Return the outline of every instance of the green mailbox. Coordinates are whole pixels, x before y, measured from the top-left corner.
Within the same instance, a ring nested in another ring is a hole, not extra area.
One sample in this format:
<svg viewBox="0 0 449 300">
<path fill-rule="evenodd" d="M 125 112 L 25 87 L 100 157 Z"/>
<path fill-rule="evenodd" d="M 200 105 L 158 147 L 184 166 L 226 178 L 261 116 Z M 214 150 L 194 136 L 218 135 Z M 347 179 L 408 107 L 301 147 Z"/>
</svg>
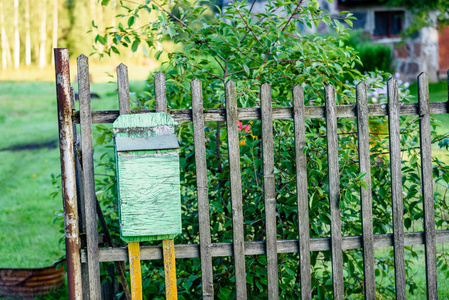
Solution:
<svg viewBox="0 0 449 300">
<path fill-rule="evenodd" d="M 121 237 L 124 241 L 129 243 L 147 241 L 172 239 L 181 232 L 180 176 L 179 165 L 179 144 L 174 129 L 174 120 L 165 113 L 121 114 L 113 124 L 113 131 L 115 139 L 115 147 L 119 208 L 120 227 Z"/>
</svg>

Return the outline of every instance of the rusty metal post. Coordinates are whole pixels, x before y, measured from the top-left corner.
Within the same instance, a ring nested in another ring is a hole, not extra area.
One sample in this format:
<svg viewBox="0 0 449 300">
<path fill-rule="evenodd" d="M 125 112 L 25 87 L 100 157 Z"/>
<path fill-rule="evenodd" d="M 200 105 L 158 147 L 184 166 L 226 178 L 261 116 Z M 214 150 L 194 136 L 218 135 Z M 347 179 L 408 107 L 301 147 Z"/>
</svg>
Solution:
<svg viewBox="0 0 449 300">
<path fill-rule="evenodd" d="M 76 182 L 74 153 L 73 144 L 74 140 L 73 133 L 70 82 L 69 61 L 69 56 L 68 49 L 60 48 L 54 49 L 58 114 L 59 136 L 60 154 L 62 187 L 64 214 L 64 221 L 68 285 L 69 300 L 82 300 L 82 287 L 81 274 L 79 228 L 76 194 Z"/>
</svg>

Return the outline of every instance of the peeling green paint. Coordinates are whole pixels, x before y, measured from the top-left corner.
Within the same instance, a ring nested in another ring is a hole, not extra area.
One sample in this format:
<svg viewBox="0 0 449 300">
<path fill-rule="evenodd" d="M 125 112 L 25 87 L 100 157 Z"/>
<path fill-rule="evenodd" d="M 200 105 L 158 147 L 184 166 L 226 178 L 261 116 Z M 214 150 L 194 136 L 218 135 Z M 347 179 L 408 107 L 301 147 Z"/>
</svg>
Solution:
<svg viewBox="0 0 449 300">
<path fill-rule="evenodd" d="M 117 177 L 121 238 L 127 242 L 138 242 L 167 239 L 171 239 L 181 232 L 180 178 L 179 167 L 179 155 L 177 149 L 160 150 L 116 151 Z M 140 114 L 122 115 L 113 123 L 113 129 L 115 136 L 136 138 L 174 134 L 174 123 L 171 117 L 164 113 L 152 113 L 150 114 Z"/>
</svg>

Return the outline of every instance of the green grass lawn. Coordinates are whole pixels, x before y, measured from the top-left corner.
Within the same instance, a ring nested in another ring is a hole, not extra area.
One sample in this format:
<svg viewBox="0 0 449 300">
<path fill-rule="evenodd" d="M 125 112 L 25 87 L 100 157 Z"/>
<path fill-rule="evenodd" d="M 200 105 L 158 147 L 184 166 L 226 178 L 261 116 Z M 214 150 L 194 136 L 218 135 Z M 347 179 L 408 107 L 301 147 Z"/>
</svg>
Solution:
<svg viewBox="0 0 449 300">
<path fill-rule="evenodd" d="M 49 144 L 56 143 L 56 147 L 13 151 L 0 151 L 0 241 L 0 268 L 9 267 L 40 267 L 49 265 L 63 254 L 63 248 L 58 240 L 63 236 L 58 225 L 53 223 L 54 212 L 62 209 L 62 198 L 59 194 L 55 199 L 48 195 L 55 190 L 51 183 L 51 174 L 60 174 L 59 158 L 56 100 L 54 83 L 50 81 L 0 81 L 0 149 L 33 144 Z M 92 83 L 92 91 L 100 95 L 102 99 L 93 99 L 92 110 L 117 109 L 116 85 L 108 83 Z M 430 85 L 431 101 L 447 101 L 447 83 L 439 83 Z M 416 265 L 416 279 L 425 286 L 425 274 L 423 253 Z M 449 283 L 439 274 L 439 284 L 442 292 L 441 299 L 449 298 Z M 435 117 L 443 123 L 442 133 L 449 130 L 449 115 L 440 115 Z M 144 81 L 131 82 L 131 90 L 143 89 Z M 445 152 L 434 147 L 434 153 L 447 161 Z M 419 294 L 411 297 L 413 299 L 422 299 L 423 295 Z M 416 95 L 416 85 L 412 85 L 411 89 Z M 134 72 L 131 78 L 139 77 Z"/>
<path fill-rule="evenodd" d="M 51 147 L 26 150 L 10 151 L 0 151 L 0 241 L 0 268 L 9 267 L 43 267 L 51 264 L 63 254 L 63 246 L 58 242 L 62 235 L 58 224 L 53 224 L 54 212 L 62 209 L 62 197 L 58 196 L 54 199 L 48 195 L 56 190 L 51 183 L 51 174 L 60 174 L 55 83 L 51 82 L 32 82 L 2 81 L 0 85 L 0 149 L 11 148 L 34 145 L 36 147 L 44 143 Z M 117 101 L 115 84 L 107 83 L 93 83 L 90 88 L 102 98 L 92 100 L 92 106 L 94 110 L 105 109 L 117 109 L 118 105 Z M 135 87 L 143 88 L 144 82 L 131 82 L 131 90 Z"/>
</svg>

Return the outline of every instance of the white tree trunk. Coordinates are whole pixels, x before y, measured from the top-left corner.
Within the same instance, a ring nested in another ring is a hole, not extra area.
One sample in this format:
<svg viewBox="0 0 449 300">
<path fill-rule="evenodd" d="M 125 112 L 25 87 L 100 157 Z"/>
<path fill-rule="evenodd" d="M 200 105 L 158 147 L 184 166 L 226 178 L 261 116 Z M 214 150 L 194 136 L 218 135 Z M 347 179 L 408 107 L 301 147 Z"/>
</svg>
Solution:
<svg viewBox="0 0 449 300">
<path fill-rule="evenodd" d="M 20 47 L 19 26 L 19 0 L 14 0 L 14 69 L 18 69 L 20 65 Z"/>
<path fill-rule="evenodd" d="M 41 16 L 40 39 L 40 48 L 39 63 L 39 67 L 41 68 L 45 67 L 47 63 L 46 42 L 47 37 L 46 30 L 46 17 L 47 19 L 46 12 L 46 0 L 41 0 Z"/>
<path fill-rule="evenodd" d="M 27 66 L 31 65 L 31 46 L 30 27 L 30 5 L 29 0 L 26 0 L 25 9 L 25 20 L 26 32 L 25 51 L 25 62 Z"/>
<path fill-rule="evenodd" d="M 11 59 L 10 56 L 10 50 L 8 41 L 5 28 L 5 22 L 4 13 L 3 0 L 0 0 L 0 24 L 1 30 L 0 28 L 1 36 L 2 56 L 2 68 L 5 69 L 8 67 L 8 63 L 9 63 Z"/>
<path fill-rule="evenodd" d="M 58 0 L 54 0 L 53 15 L 53 30 L 52 45 L 52 49 L 57 48 L 58 34 Z M 52 65 L 54 65 L 54 51 L 52 51 Z"/>
</svg>

